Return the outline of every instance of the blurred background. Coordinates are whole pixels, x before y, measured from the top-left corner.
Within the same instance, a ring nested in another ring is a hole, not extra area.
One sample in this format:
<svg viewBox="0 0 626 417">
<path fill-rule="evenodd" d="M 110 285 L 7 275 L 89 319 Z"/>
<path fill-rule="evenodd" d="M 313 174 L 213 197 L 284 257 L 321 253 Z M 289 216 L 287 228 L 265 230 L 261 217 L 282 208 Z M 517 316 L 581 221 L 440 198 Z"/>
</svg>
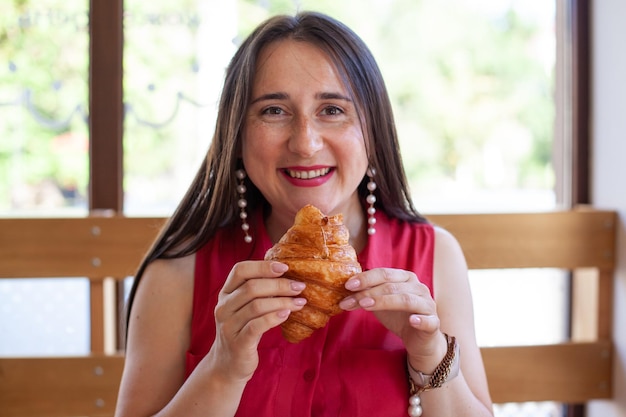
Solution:
<svg viewBox="0 0 626 417">
<path fill-rule="evenodd" d="M 364 39 L 378 60 L 392 98 L 404 162 L 416 207 L 424 213 L 450 213 L 544 211 L 569 207 L 561 163 L 568 144 L 559 132 L 558 80 L 564 76 L 558 67 L 560 34 L 557 12 L 559 0 L 259 0 L 179 0 L 126 0 L 124 5 L 123 122 L 123 214 L 129 216 L 169 216 L 185 192 L 210 143 L 224 69 L 237 46 L 255 25 L 273 14 L 307 10 L 323 11 L 343 21 Z M 89 215 L 90 154 L 89 149 L 89 2 L 74 0 L 4 0 L 0 15 L 0 217 L 76 217 Z M 569 311 L 568 275 L 557 270 L 503 272 L 471 271 L 479 344 L 485 346 L 554 343 L 568 339 Z M 41 279 L 0 280 L 0 356 L 84 354 L 89 352 L 88 280 Z M 498 404 L 497 416 L 562 416 L 566 410 L 560 403 Z"/>
</svg>

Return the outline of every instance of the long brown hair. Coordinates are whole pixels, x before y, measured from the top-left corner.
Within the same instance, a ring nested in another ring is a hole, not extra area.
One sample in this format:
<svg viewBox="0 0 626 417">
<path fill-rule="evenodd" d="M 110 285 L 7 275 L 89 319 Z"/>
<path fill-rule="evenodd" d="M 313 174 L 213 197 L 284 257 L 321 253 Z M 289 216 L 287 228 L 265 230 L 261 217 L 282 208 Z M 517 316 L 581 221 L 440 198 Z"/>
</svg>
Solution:
<svg viewBox="0 0 626 417">
<path fill-rule="evenodd" d="M 127 321 L 138 284 L 147 264 L 159 258 L 178 258 L 194 253 L 212 237 L 218 228 L 239 220 L 238 212 L 235 171 L 243 165 L 239 157 L 241 134 L 254 80 L 257 59 L 261 50 L 271 42 L 286 39 L 310 43 L 317 46 L 333 60 L 361 115 L 367 141 L 369 165 L 375 169 L 377 208 L 390 216 L 411 222 L 426 222 L 412 204 L 400 153 L 391 104 L 380 70 L 367 46 L 354 32 L 337 20 L 316 12 L 302 12 L 294 16 L 275 16 L 262 23 L 240 46 L 228 66 L 219 106 L 215 131 L 208 153 L 186 194 L 139 266 L 129 297 Z M 252 210 L 268 203 L 254 184 L 246 179 L 248 208 Z M 357 188 L 363 200 L 368 195 L 366 176 Z"/>
</svg>

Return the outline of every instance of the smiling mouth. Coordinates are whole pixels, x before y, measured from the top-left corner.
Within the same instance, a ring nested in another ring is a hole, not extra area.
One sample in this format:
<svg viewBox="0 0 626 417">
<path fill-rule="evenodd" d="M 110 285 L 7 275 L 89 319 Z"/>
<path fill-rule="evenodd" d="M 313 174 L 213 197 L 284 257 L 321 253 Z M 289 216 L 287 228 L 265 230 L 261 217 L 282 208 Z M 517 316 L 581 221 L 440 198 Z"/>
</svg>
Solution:
<svg viewBox="0 0 626 417">
<path fill-rule="evenodd" d="M 293 178 L 300 179 L 311 179 L 324 176 L 328 174 L 331 170 L 331 168 L 322 168 L 324 169 L 319 169 L 304 171 L 298 171 L 287 169 L 285 171 L 286 174 Z"/>
</svg>

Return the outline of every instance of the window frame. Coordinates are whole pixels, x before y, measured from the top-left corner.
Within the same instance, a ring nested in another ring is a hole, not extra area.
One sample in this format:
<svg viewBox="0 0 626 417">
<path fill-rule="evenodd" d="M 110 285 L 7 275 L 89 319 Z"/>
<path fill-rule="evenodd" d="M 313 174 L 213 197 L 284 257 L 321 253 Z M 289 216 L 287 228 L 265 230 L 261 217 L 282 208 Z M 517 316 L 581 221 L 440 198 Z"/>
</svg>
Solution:
<svg viewBox="0 0 626 417">
<path fill-rule="evenodd" d="M 90 25 L 89 76 L 89 163 L 89 215 L 123 214 L 123 131 L 124 109 L 123 86 L 123 43 L 124 0 L 89 0 Z M 590 157 L 591 135 L 590 131 L 591 99 L 591 52 L 590 25 L 592 8 L 591 2 L 584 0 L 556 0 L 557 10 L 557 54 L 555 103 L 556 107 L 554 162 L 557 181 L 556 186 L 557 200 L 564 208 L 590 203 Z M 585 415 L 584 405 L 568 406 L 568 417 L 577 417 Z M 117 283 L 117 296 L 118 312 L 123 311 L 123 283 Z M 92 352 L 104 351 L 104 340 L 92 340 Z M 118 328 L 117 346 L 122 349 L 123 339 Z M 92 299 L 95 291 L 102 290 L 92 288 Z"/>
</svg>

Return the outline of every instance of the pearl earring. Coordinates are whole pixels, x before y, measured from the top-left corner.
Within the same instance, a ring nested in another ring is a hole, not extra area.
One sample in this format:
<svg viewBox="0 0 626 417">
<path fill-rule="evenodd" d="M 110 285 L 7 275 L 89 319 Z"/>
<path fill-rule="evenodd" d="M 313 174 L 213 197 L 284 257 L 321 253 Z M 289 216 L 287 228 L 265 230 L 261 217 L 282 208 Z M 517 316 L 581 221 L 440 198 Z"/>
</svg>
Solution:
<svg viewBox="0 0 626 417">
<path fill-rule="evenodd" d="M 249 225 L 247 222 L 247 214 L 246 209 L 247 205 L 247 201 L 245 198 L 245 193 L 247 190 L 243 180 L 246 178 L 246 173 L 244 169 L 239 169 L 235 172 L 238 183 L 237 188 L 237 192 L 239 195 L 238 206 L 240 210 L 240 217 L 242 221 L 241 227 L 245 235 L 244 240 L 247 244 L 252 242 L 252 238 L 249 233 Z"/>
<path fill-rule="evenodd" d="M 367 185 L 367 189 L 369 190 L 369 194 L 366 199 L 369 206 L 367 210 L 368 216 L 368 235 L 373 235 L 377 232 L 375 228 L 376 220 L 375 216 L 376 210 L 374 204 L 376 201 L 376 197 L 373 192 L 376 190 L 377 186 L 373 178 L 376 173 L 375 168 L 371 167 L 367 171 L 367 176 L 369 177 L 369 181 Z"/>
</svg>

